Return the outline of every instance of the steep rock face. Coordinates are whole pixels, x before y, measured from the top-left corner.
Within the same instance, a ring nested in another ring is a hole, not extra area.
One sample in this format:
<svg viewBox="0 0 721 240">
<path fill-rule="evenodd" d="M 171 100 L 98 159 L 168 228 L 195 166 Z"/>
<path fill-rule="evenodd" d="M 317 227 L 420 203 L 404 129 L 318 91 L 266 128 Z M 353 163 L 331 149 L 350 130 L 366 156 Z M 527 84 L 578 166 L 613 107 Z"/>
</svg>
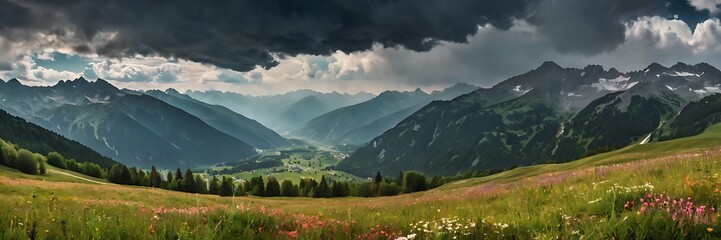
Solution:
<svg viewBox="0 0 721 240">
<path fill-rule="evenodd" d="M 522 165 L 573 160 L 582 156 L 654 139 L 652 134 L 663 129 L 665 123 L 674 118 L 678 111 L 689 102 L 719 91 L 719 71 L 707 64 L 688 65 L 680 63 L 668 68 L 655 63 L 642 70 L 622 74 L 615 69 L 604 70 L 601 66 L 591 65 L 582 69 L 563 68 L 552 62 L 545 62 L 539 67 L 524 74 L 510 78 L 489 89 L 480 89 L 447 102 L 434 102 L 426 106 L 362 147 L 340 164 L 339 168 L 361 176 L 369 176 L 376 171 L 389 174 L 405 169 L 414 169 L 433 175 L 451 175 L 470 170 L 500 169 Z"/>
</svg>

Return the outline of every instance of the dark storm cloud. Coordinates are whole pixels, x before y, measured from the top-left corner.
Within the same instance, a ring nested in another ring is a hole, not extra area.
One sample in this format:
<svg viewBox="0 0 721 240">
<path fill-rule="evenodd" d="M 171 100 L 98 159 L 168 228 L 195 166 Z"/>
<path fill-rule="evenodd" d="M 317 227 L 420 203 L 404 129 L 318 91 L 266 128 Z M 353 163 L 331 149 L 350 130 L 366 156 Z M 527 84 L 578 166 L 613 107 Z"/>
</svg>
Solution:
<svg viewBox="0 0 721 240">
<path fill-rule="evenodd" d="M 345 1 L 292 1 L 280 0 L 258 1 L 198 1 L 194 0 L 176 1 L 100 1 L 78 0 L 40 1 L 14 1 L 0 0 L 2 27 L 6 29 L 18 28 L 62 32 L 62 28 L 72 30 L 72 36 L 79 44 L 71 46 L 78 52 L 95 52 L 103 56 L 116 57 L 139 55 L 157 55 L 165 57 L 186 59 L 241 71 L 249 71 L 258 66 L 269 68 L 278 64 L 271 53 L 281 55 L 313 54 L 326 55 L 337 50 L 348 52 L 368 50 L 377 42 L 387 47 L 401 46 L 416 51 L 427 51 L 440 41 L 465 42 L 468 35 L 475 34 L 478 24 L 490 23 L 502 28 L 510 26 L 513 19 L 523 17 L 528 0 L 482 1 L 410 0 L 391 1 L 383 0 Z M 91 41 L 102 32 L 118 32 L 113 40 L 98 46 L 83 44 Z"/>
<path fill-rule="evenodd" d="M 640 16 L 659 15 L 667 17 L 678 8 L 690 7 L 686 0 L 661 1 L 657 0 L 558 0 L 544 0 L 536 3 L 534 15 L 528 21 L 538 26 L 541 33 L 549 37 L 555 48 L 563 53 L 579 53 L 587 55 L 593 55 L 614 49 L 624 41 L 625 22 L 635 19 Z"/>
<path fill-rule="evenodd" d="M 501 29 L 509 28 L 515 19 L 525 19 L 539 27 L 539 31 L 550 38 L 557 49 L 563 52 L 594 54 L 612 49 L 623 42 L 623 19 L 666 11 L 665 2 L 654 0 L 504 0 L 500 1 L 482 0 L 362 0 L 358 1 L 332 0 L 201 1 L 195 0 L 162 1 L 120 0 L 101 1 L 81 0 L 35 1 L 31 0 L 0 0 L 0 33 L 10 40 L 24 33 L 51 32 L 72 40 L 70 44 L 74 51 L 112 57 L 148 55 L 185 59 L 240 71 L 248 71 L 257 67 L 270 68 L 278 64 L 273 54 L 281 57 L 302 54 L 327 55 L 337 50 L 352 52 L 371 49 L 375 42 L 387 47 L 402 47 L 416 51 L 426 51 L 437 45 L 439 41 L 466 42 L 468 36 L 476 33 L 478 25 L 489 24 Z M 103 33 L 118 32 L 110 41 L 103 41 Z"/>
</svg>

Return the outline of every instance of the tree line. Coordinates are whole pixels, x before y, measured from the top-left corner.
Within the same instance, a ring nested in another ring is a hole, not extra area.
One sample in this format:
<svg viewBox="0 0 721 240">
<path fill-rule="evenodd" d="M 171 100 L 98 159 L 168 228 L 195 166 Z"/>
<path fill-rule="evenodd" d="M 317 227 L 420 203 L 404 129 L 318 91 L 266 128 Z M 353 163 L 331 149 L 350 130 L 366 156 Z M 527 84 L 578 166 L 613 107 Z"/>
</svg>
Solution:
<svg viewBox="0 0 721 240">
<path fill-rule="evenodd" d="M 427 190 L 431 184 L 423 174 L 414 171 L 400 172 L 399 176 L 394 179 L 390 178 L 384 179 L 379 172 L 373 180 L 364 182 L 352 182 L 331 180 L 324 175 L 318 180 L 311 178 L 302 178 L 297 184 L 289 180 L 279 181 L 276 177 L 271 175 L 264 179 L 261 175 L 253 177 L 248 180 L 241 180 L 237 181 L 233 178 L 222 176 L 213 176 L 209 179 L 202 175 L 194 173 L 188 168 L 183 175 L 180 169 L 176 169 L 175 173 L 169 171 L 164 179 L 154 165 L 148 173 L 133 167 L 129 168 L 121 164 L 112 165 L 107 176 L 108 181 L 119 184 L 162 188 L 168 190 L 204 194 L 210 194 L 222 196 L 247 196 L 270 197 L 299 197 L 328 198 L 353 196 L 360 197 L 367 197 L 390 196 Z"/>
<path fill-rule="evenodd" d="M 178 168 L 175 172 L 169 171 L 165 175 L 154 166 L 148 171 L 120 164 L 114 164 L 108 169 L 103 169 L 97 164 L 89 162 L 80 163 L 73 159 L 66 159 L 61 153 L 51 152 L 46 155 L 35 153 L 0 139 L 0 164 L 28 174 L 47 174 L 46 163 L 55 167 L 76 172 L 93 177 L 106 179 L 110 182 L 125 185 L 131 185 L 151 187 L 183 192 L 227 196 L 290 197 L 303 197 L 322 198 L 345 197 L 351 196 L 362 197 L 392 196 L 406 193 L 419 192 L 434 188 L 451 181 L 467 178 L 488 175 L 489 173 L 468 172 L 459 176 L 449 177 L 434 177 L 430 181 L 421 173 L 413 171 L 401 171 L 396 178 L 383 177 L 379 171 L 371 181 L 353 182 L 332 180 L 324 175 L 318 180 L 311 178 L 303 178 L 297 183 L 287 180 L 280 181 L 271 175 L 265 178 L 257 176 L 250 179 L 237 181 L 233 178 L 222 176 L 213 176 L 209 179 L 200 174 L 194 174 L 189 168 L 184 173 Z"/>
</svg>

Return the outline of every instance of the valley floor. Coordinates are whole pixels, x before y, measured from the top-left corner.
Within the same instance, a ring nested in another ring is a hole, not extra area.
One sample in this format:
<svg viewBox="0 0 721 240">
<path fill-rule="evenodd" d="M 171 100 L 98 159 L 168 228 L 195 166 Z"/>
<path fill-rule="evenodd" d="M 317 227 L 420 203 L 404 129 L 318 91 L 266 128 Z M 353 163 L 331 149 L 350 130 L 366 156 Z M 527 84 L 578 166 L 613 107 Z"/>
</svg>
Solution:
<svg viewBox="0 0 721 240">
<path fill-rule="evenodd" d="M 719 190 L 721 186 L 721 126 L 713 126 L 700 136 L 664 142 L 637 145 L 568 163 L 525 167 L 486 177 L 455 182 L 430 191 L 393 197 L 324 199 L 292 198 L 221 197 L 205 195 L 194 195 L 157 189 L 94 183 L 59 173 L 55 168 L 46 176 L 30 176 L 5 168 L 0 168 L 0 237 L 6 239 L 306 239 L 557 239 L 721 239 L 718 208 L 721 201 Z"/>
</svg>

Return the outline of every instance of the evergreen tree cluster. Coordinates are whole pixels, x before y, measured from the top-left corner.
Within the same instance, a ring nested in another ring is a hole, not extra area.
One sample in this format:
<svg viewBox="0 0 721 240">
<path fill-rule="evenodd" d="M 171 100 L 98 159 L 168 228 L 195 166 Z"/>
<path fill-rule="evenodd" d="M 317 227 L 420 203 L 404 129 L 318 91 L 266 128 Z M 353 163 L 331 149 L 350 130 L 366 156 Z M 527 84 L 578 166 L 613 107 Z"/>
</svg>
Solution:
<svg viewBox="0 0 721 240">
<path fill-rule="evenodd" d="M 383 178 L 379 171 L 372 181 L 357 183 L 331 180 L 324 175 L 318 180 L 311 178 L 303 178 L 297 185 L 289 180 L 280 181 L 274 176 L 268 176 L 265 180 L 260 176 L 253 177 L 248 181 L 241 181 L 237 185 L 233 178 L 213 176 L 210 180 L 199 174 L 193 174 L 192 169 L 187 169 L 184 173 L 179 169 L 164 174 L 154 166 L 148 171 L 131 167 L 118 163 L 114 164 L 108 169 L 103 169 L 97 164 L 88 162 L 80 163 L 72 159 L 67 159 L 61 154 L 57 152 L 51 152 L 46 156 L 29 151 L 7 142 L 0 140 L 0 165 L 11 167 L 28 174 L 46 174 L 45 163 L 62 169 L 66 169 L 90 176 L 106 179 L 110 182 L 117 184 L 143 186 L 190 193 L 209 194 L 224 196 L 243 196 L 250 195 L 262 197 L 298 197 L 329 198 L 355 196 L 364 197 L 391 196 L 400 194 L 427 190 L 434 183 L 428 183 L 422 173 L 414 172 L 401 172 L 395 180 L 388 178 Z"/>
<path fill-rule="evenodd" d="M 46 161 L 46 157 L 40 154 L 29 151 L 11 143 L 0 140 L 0 165 L 16 169 L 26 174 L 39 175 L 43 175 L 47 173 L 47 170 L 45 165 Z"/>
</svg>

